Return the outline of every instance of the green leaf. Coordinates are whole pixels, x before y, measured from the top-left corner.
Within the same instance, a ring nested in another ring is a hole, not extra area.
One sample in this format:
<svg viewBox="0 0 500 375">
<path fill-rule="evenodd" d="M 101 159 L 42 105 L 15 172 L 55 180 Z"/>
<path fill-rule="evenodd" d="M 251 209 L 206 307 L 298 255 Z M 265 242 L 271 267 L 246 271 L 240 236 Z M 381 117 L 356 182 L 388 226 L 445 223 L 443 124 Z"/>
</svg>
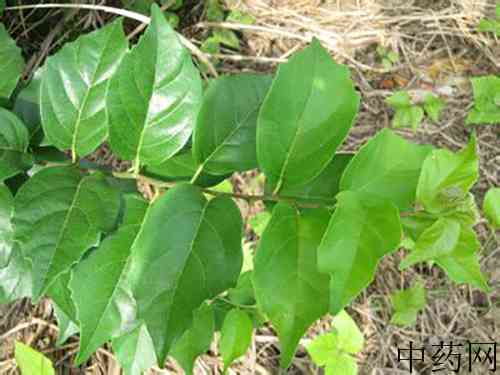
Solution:
<svg viewBox="0 0 500 375">
<path fill-rule="evenodd" d="M 257 213 L 254 217 L 249 220 L 249 224 L 252 229 L 258 236 L 262 236 L 263 233 L 272 217 L 271 213 L 268 211 L 264 211 Z"/>
<path fill-rule="evenodd" d="M 208 21 L 213 22 L 219 22 L 224 21 L 224 11 L 221 5 L 220 0 L 207 0 L 206 5 L 207 3 L 207 9 L 206 16 Z"/>
<path fill-rule="evenodd" d="M 232 200 L 226 197 L 219 197 L 208 201 L 199 189 L 191 185 L 181 184 L 169 190 L 148 209 L 139 237 L 135 240 L 131 258 L 130 280 L 138 309 L 137 319 L 143 319 L 153 339 L 159 363 L 163 363 L 172 346 L 191 325 L 193 313 L 206 299 L 212 298 L 236 284 L 242 265 L 241 239 L 242 235 L 242 219 L 238 208 Z"/>
<path fill-rule="evenodd" d="M 400 264 L 400 269 L 404 269 L 416 263 L 427 261 L 434 261 L 447 272 L 448 276 L 457 283 L 468 283 L 476 287 L 485 291 L 489 290 L 487 283 L 481 272 L 477 254 L 480 245 L 473 230 L 462 226 L 458 221 L 446 218 L 440 218 L 430 227 L 423 232 L 416 242 L 415 250 L 410 253 Z"/>
<path fill-rule="evenodd" d="M 6 267 L 9 262 L 14 244 L 13 243 L 14 229 L 12 225 L 12 220 L 14 205 L 14 199 L 9 189 L 4 184 L 0 183 L 0 269 Z"/>
<path fill-rule="evenodd" d="M 417 185 L 423 162 L 432 150 L 432 146 L 423 146 L 414 144 L 397 135 L 388 129 L 384 129 L 366 143 L 357 153 L 344 171 L 340 184 L 340 190 L 349 190 L 372 194 L 383 199 L 389 199 L 402 210 L 407 210 L 413 207 L 415 201 Z"/>
<path fill-rule="evenodd" d="M 22 375 L 56 375 L 53 367 L 51 361 L 42 354 L 33 349 L 28 346 L 16 341 L 15 348 L 15 355 L 16 363 L 20 370 Z"/>
<path fill-rule="evenodd" d="M 335 151 L 345 138 L 352 124 L 359 105 L 359 96 L 356 92 L 347 67 L 335 63 L 318 41 L 314 40 L 311 45 L 293 56 L 287 63 L 280 65 L 277 75 L 259 113 L 257 133 L 257 154 L 259 165 L 268 179 L 274 194 L 278 193 L 284 184 L 291 186 L 304 184 L 318 175 L 333 159 Z"/>
<path fill-rule="evenodd" d="M 432 226 L 425 230 L 417 240 L 415 250 L 410 253 L 400 264 L 400 269 L 404 269 L 414 264 L 429 260 L 433 260 L 438 257 L 448 255 L 452 253 L 453 249 L 457 246 L 461 230 L 460 225 L 457 221 L 445 218 L 439 218 Z"/>
<path fill-rule="evenodd" d="M 133 160 L 137 169 L 142 165 L 158 165 L 178 152 L 190 138 L 202 98 L 202 83 L 198 72 L 194 65 L 188 52 L 164 17 L 157 5 L 153 5 L 151 9 L 152 18 L 151 23 L 137 45 L 125 55 L 116 73 L 111 79 L 107 103 L 109 114 L 111 148 L 123 159 Z"/>
<path fill-rule="evenodd" d="M 2 15 L 5 7 L 5 0 L 0 0 L 0 16 Z"/>
<path fill-rule="evenodd" d="M 235 32 L 231 30 L 227 29 L 217 29 L 213 30 L 213 36 L 219 43 L 231 48 L 238 50 L 240 48 L 240 44 L 239 39 Z"/>
<path fill-rule="evenodd" d="M 459 284 L 467 283 L 486 292 L 491 291 L 485 277 L 481 272 L 478 254 L 478 251 L 481 246 L 474 231 L 470 228 L 466 228 L 462 227 L 457 245 L 449 255 L 440 257 L 435 260 L 438 265 L 445 270 L 448 276 L 455 282 Z"/>
<path fill-rule="evenodd" d="M 80 350 L 76 360 L 76 364 L 82 364 L 103 344 L 111 338 L 117 337 L 124 333 L 133 322 L 136 308 L 130 287 L 127 283 L 127 272 L 130 266 L 129 261 L 134 243 L 140 231 L 148 205 L 137 197 L 127 197 L 125 223 L 115 233 L 104 240 L 96 251 L 78 264 L 73 273 L 69 285 L 76 308 L 77 316 L 81 328 Z"/>
<path fill-rule="evenodd" d="M 192 374 L 195 361 L 198 356 L 209 350 L 212 340 L 214 332 L 214 312 L 212 306 L 204 303 L 199 309 L 194 312 L 193 324 L 176 343 L 170 354 L 181 366 L 187 374 Z"/>
<path fill-rule="evenodd" d="M 151 337 L 144 324 L 140 324 L 131 331 L 116 339 L 112 343 L 113 349 L 118 361 L 124 372 L 124 375 L 141 375 L 147 370 L 151 368 L 156 362 L 156 357 L 153 344 Z"/>
<path fill-rule="evenodd" d="M 243 171 L 257 167 L 256 152 L 256 127 L 258 112 L 271 83 L 270 75 L 242 74 L 234 76 L 223 76 L 212 82 L 204 95 L 203 103 L 199 114 L 193 137 L 193 153 L 196 160 L 203 170 L 213 174 L 227 174 L 236 171 Z"/>
<path fill-rule="evenodd" d="M 340 374 L 344 375 L 357 374 L 357 366 L 355 358 L 351 355 L 358 353 L 363 348 L 364 342 L 363 336 L 356 324 L 348 314 L 342 311 L 334 318 L 332 323 L 334 328 L 331 333 L 316 337 L 306 348 L 314 363 L 320 366 L 326 366 L 325 370 L 325 374 Z"/>
<path fill-rule="evenodd" d="M 422 282 L 417 282 L 415 285 L 407 289 L 399 291 L 391 296 L 391 300 L 394 311 L 394 314 L 391 319 L 391 323 L 404 327 L 413 325 L 416 321 L 418 312 L 424 309 L 426 305 L 426 292 Z"/>
<path fill-rule="evenodd" d="M 62 274 L 52 283 L 47 291 L 47 294 L 57 306 L 59 310 L 73 322 L 77 322 L 77 318 L 76 309 L 74 302 L 72 298 L 71 291 L 69 287 L 71 276 L 71 271 Z"/>
<path fill-rule="evenodd" d="M 486 217 L 490 225 L 494 229 L 500 229 L 500 188 L 490 188 L 486 195 L 484 199 L 483 206 L 483 210 Z"/>
<path fill-rule="evenodd" d="M 418 128 L 424 117 L 424 112 L 421 107 L 415 106 L 410 106 L 412 107 L 402 108 L 397 110 L 393 120 L 393 124 L 394 128 L 407 127 L 411 127 L 414 131 Z"/>
<path fill-rule="evenodd" d="M 345 169 L 353 157 L 351 154 L 336 154 L 333 159 L 321 173 L 311 181 L 301 185 L 290 186 L 285 182 L 282 187 L 279 194 L 280 198 L 288 198 L 292 199 L 298 203 L 328 205 L 333 205 L 335 201 L 335 197 L 339 190 L 340 180 Z M 267 190 L 271 190 L 269 184 L 266 185 Z"/>
<path fill-rule="evenodd" d="M 423 165 L 417 188 L 417 202 L 421 204 L 428 212 L 437 213 L 451 209 L 462 203 L 466 197 L 469 190 L 478 178 L 479 171 L 478 158 L 476 152 L 476 138 L 473 134 L 467 147 L 459 152 L 455 153 L 445 149 L 435 150 L 428 155 Z"/>
<path fill-rule="evenodd" d="M 407 92 L 403 91 L 398 91 L 391 96 L 386 99 L 386 103 L 390 106 L 395 110 L 394 118 L 392 123 L 394 128 L 405 127 L 412 127 L 413 130 L 416 130 L 420 124 L 424 116 L 424 111 L 419 107 L 413 104 L 410 96 Z"/>
<path fill-rule="evenodd" d="M 29 136 L 26 126 L 12 113 L 0 107 L 0 182 L 19 173 L 25 169 L 29 169 L 32 163 L 32 157 L 26 153 L 29 145 Z"/>
<path fill-rule="evenodd" d="M 220 345 L 220 352 L 222 356 L 224 364 L 224 372 L 226 372 L 228 368 L 234 360 L 244 355 L 250 346 L 253 332 L 253 325 L 251 320 L 245 312 L 237 309 L 233 309 L 225 317 L 221 332 Z"/>
<path fill-rule="evenodd" d="M 227 17 L 225 21 L 228 22 L 232 22 L 241 24 L 250 25 L 254 24 L 256 21 L 255 17 L 253 16 L 249 13 L 240 11 L 241 10 L 232 10 Z"/>
<path fill-rule="evenodd" d="M 100 233 L 109 231 L 114 227 L 118 212 L 120 202 L 118 193 L 110 187 L 103 176 L 99 174 L 83 177 L 72 167 L 50 167 L 41 170 L 22 186 L 15 197 L 15 206 L 14 225 L 16 229 L 16 239 L 20 244 L 24 256 L 30 260 L 33 265 L 33 298 L 36 303 L 59 276 L 68 271 L 74 263 L 78 262 L 87 250 L 98 243 Z"/>
<path fill-rule="evenodd" d="M 79 327 L 54 303 L 54 312 L 57 319 L 58 326 L 59 330 L 56 346 L 60 347 L 72 336 L 79 332 Z"/>
<path fill-rule="evenodd" d="M 41 82 L 41 69 L 36 71 L 28 85 L 19 92 L 15 99 L 13 111 L 28 129 L 31 143 L 39 145 L 43 138 L 43 132 L 41 126 L 40 107 L 39 102 Z"/>
<path fill-rule="evenodd" d="M 202 44 L 200 48 L 203 52 L 210 54 L 216 54 L 220 53 L 220 44 L 218 40 L 214 37 L 208 37 Z"/>
<path fill-rule="evenodd" d="M 298 343 L 311 324 L 328 312 L 328 305 L 329 297 L 328 293 L 329 281 L 327 276 L 319 273 L 317 269 L 316 250 L 327 226 L 330 215 L 326 209 L 319 209 L 299 211 L 295 208 L 285 203 L 279 203 L 274 208 L 272 218 L 263 235 L 256 254 L 254 273 L 254 286 L 258 304 L 261 311 L 268 316 L 279 337 L 281 348 L 281 359 L 280 364 L 283 369 L 288 367 L 295 353 Z"/>
<path fill-rule="evenodd" d="M 189 182 L 198 170 L 198 165 L 194 159 L 192 149 L 187 149 L 158 165 L 145 167 L 144 175 L 154 177 L 158 177 L 163 180 L 168 181 L 184 181 Z M 195 182 L 196 185 L 204 187 L 211 187 L 217 185 L 230 176 L 226 175 L 215 176 L 201 171 Z"/>
<path fill-rule="evenodd" d="M 27 297 L 31 297 L 32 293 L 32 273 L 31 264 L 23 256 L 18 246 L 14 246 L 8 265 L 4 268 L 0 268 L 0 304 L 9 303 L 21 298 Z"/>
<path fill-rule="evenodd" d="M 496 124 L 500 123 L 500 106 L 496 103 L 496 98 L 500 92 L 500 77 L 492 76 L 485 76 L 483 77 L 479 77 L 471 78 L 474 96 L 474 106 L 466 118 L 466 124 Z"/>
<path fill-rule="evenodd" d="M 13 91 L 16 87 L 19 79 L 24 68 L 24 61 L 20 50 L 16 45 L 15 41 L 10 37 L 3 24 L 0 23 L 0 77 L 3 77 L 0 81 L 0 98 L 9 98 Z"/>
<path fill-rule="evenodd" d="M 40 95 L 40 109 L 43 129 L 49 142 L 61 150 L 71 150 L 74 161 L 78 155 L 82 157 L 94 151 L 105 139 L 108 133 L 108 117 L 106 107 L 106 98 L 108 91 L 110 79 L 116 71 L 128 47 L 128 43 L 122 28 L 122 19 L 112 23 L 92 33 L 80 37 L 74 42 L 65 45 L 54 55 L 48 58 L 43 71 Z"/>
<path fill-rule="evenodd" d="M 387 104 L 396 110 L 401 109 L 402 109 L 413 106 L 413 104 L 410 95 L 405 91 L 397 91 L 385 100 Z"/>
<path fill-rule="evenodd" d="M 446 105 L 445 101 L 439 97 L 431 93 L 430 93 L 425 96 L 423 106 L 426 113 L 428 117 L 430 117 L 433 122 L 438 122 L 442 111 Z"/>
<path fill-rule="evenodd" d="M 330 274 L 330 312 L 336 314 L 364 289 L 371 283 L 378 263 L 383 257 L 397 249 L 401 239 L 401 226 L 398 209 L 390 201 L 381 199 L 367 193 L 344 191 L 337 195 L 337 207 L 331 219 L 327 230 L 318 249 L 318 267 L 321 272 Z"/>
</svg>

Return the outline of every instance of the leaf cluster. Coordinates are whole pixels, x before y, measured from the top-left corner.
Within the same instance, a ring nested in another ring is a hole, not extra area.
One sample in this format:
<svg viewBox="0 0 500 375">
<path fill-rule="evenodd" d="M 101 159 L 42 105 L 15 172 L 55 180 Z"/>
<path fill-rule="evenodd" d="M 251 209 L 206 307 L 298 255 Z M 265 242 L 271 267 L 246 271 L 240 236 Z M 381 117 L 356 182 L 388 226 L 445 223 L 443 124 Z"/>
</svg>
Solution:
<svg viewBox="0 0 500 375">
<path fill-rule="evenodd" d="M 136 45 L 130 47 L 119 20 L 66 45 L 47 60 L 38 75 L 16 98 L 11 96 L 20 74 L 21 53 L 4 30 L 0 52 L 9 56 L 1 61 L 0 95 L 15 102 L 13 110 L 0 109 L 0 304 L 29 296 L 35 303 L 47 295 L 54 302 L 61 329 L 60 343 L 77 330 L 80 334 L 80 347 L 76 362 L 80 366 L 103 344 L 110 342 L 126 374 L 138 374 L 156 364 L 163 365 L 168 356 L 175 358 L 189 374 L 197 356 L 208 350 L 215 331 L 221 331 L 220 350 L 226 368 L 248 349 L 253 329 L 268 321 L 275 328 L 281 344 L 281 367 L 288 367 L 307 328 L 326 314 L 338 315 L 338 332 L 325 340 L 349 371 L 355 371 L 354 354 L 361 350 L 363 336 L 348 333 L 353 330 L 341 311 L 372 282 L 380 259 L 398 250 L 402 240 L 413 245 L 400 267 L 431 261 L 445 271 L 455 281 L 488 290 L 486 279 L 480 272 L 477 239 L 473 228 L 479 217 L 470 190 L 479 175 L 475 135 L 465 149 L 457 152 L 410 143 L 390 130 L 382 130 L 354 155 L 336 152 L 348 134 L 357 113 L 360 99 L 346 67 L 335 62 L 317 40 L 279 67 L 276 75 L 240 74 L 213 79 L 205 90 L 195 63 L 158 7 L 153 5 L 151 23 Z M 242 248 L 243 220 L 235 199 L 264 200 L 267 210 L 252 224 L 260 238 L 255 255 Z M 258 168 L 265 176 L 265 195 L 234 194 L 226 189 L 210 189 L 235 173 Z M 121 174 L 91 163 L 86 157 L 107 141 L 113 154 L 132 163 L 131 170 Z M 484 207 L 494 226 L 498 224 L 496 197 L 493 192 Z M 151 184 L 156 195 L 149 201 L 138 193 L 136 182 Z"/>
</svg>

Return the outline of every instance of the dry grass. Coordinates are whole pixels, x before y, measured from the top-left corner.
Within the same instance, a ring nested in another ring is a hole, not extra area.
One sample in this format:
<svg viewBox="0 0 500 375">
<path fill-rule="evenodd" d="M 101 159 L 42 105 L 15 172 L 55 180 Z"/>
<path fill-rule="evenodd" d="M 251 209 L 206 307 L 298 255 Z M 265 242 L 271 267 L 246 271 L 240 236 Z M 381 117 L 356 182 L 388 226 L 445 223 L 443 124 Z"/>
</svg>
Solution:
<svg viewBox="0 0 500 375">
<path fill-rule="evenodd" d="M 217 58 L 224 62 L 217 67 L 222 73 L 246 70 L 273 71 L 277 63 L 285 60 L 314 37 L 328 47 L 337 60 L 349 65 L 363 97 L 362 109 L 349 138 L 344 146 L 345 150 L 355 150 L 377 131 L 390 125 L 391 112 L 384 103 L 384 98 L 394 90 L 408 90 L 418 99 L 424 91 L 434 91 L 446 99 L 448 106 L 439 125 L 426 121 L 416 134 L 404 130 L 399 133 L 416 141 L 456 150 L 466 143 L 471 131 L 463 123 L 470 104 L 471 94 L 467 76 L 500 73 L 500 44 L 490 35 L 478 34 L 475 30 L 479 19 L 493 12 L 494 2 L 482 0 L 377 0 L 225 0 L 228 7 L 251 13 L 256 19 L 255 25 L 211 24 L 201 21 L 201 6 L 192 0 L 193 10 L 184 14 L 190 22 L 182 32 L 198 45 L 208 29 L 217 26 L 241 31 L 244 43 L 241 51 L 224 50 Z M 432 354 L 434 345 L 441 341 L 495 341 L 500 335 L 500 249 L 498 236 L 494 239 L 482 221 L 476 228 L 483 244 L 482 267 L 489 277 L 494 291 L 488 296 L 465 286 L 454 286 L 438 268 L 418 267 L 402 273 L 396 269 L 402 253 L 388 257 L 381 263 L 375 282 L 355 302 L 349 310 L 360 326 L 367 340 L 366 347 L 359 357 L 361 374 L 408 374 L 405 364 L 397 362 L 397 347 L 408 346 L 409 340 L 425 348 L 428 356 Z M 55 346 L 57 330 L 49 301 L 31 307 L 28 301 L 22 301 L 6 306 L 0 306 L 0 374 L 15 374 L 16 370 L 12 357 L 12 343 L 17 339 L 39 348 L 54 360 L 60 374 L 120 374 L 109 348 L 102 348 L 92 359 L 84 372 L 71 368 L 71 361 L 77 349 L 78 339 L 73 337 L 61 349 Z M 75 37 L 75 31 L 88 30 L 99 27 L 111 19 L 108 15 L 91 12 L 32 11 L 10 16 L 9 24 L 29 60 L 26 76 L 42 64 L 45 57 L 59 47 L 64 41 Z M 428 293 L 428 305 L 415 326 L 409 329 L 399 329 L 388 324 L 391 314 L 390 293 L 410 285 L 418 278 L 424 280 Z M 271 328 L 266 327 L 257 332 L 248 355 L 233 366 L 232 374 L 278 374 L 279 345 Z M 487 188 L 500 185 L 500 126 L 477 127 L 481 161 L 481 178 L 475 189 L 479 204 Z M 210 352 L 198 359 L 196 374 L 221 374 L 221 365 L 215 341 Z M 401 54 L 400 62 L 389 70 L 384 70 L 374 50 L 379 43 Z M 320 374 L 301 347 L 288 374 Z M 255 186 L 255 172 L 232 177 L 236 190 L 251 187 L 258 193 L 261 186 Z M 305 340 L 331 329 L 330 318 L 326 317 L 312 327 Z M 105 148 L 96 157 L 105 163 L 120 167 Z M 263 208 L 242 203 L 241 207 L 247 219 Z M 182 373 L 174 363 L 168 363 L 169 372 L 152 369 L 151 374 Z M 415 365 L 419 374 L 431 374 L 428 363 Z M 250 232 L 247 238 L 253 247 L 257 239 Z M 485 374 L 484 368 L 476 367 L 473 374 Z M 137 24 L 126 24 L 132 33 Z M 105 1 L 106 5 L 118 5 L 113 1 Z M 50 29 L 42 25 L 52 22 Z"/>
</svg>

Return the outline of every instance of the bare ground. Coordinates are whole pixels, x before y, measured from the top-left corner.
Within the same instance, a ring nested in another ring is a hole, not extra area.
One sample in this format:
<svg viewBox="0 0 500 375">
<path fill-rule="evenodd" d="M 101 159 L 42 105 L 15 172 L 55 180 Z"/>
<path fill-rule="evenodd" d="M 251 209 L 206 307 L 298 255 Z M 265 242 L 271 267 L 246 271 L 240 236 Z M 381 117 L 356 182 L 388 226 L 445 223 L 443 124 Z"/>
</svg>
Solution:
<svg viewBox="0 0 500 375">
<path fill-rule="evenodd" d="M 392 113 L 383 100 L 394 90 L 408 90 L 417 99 L 423 91 L 433 91 L 447 100 L 447 108 L 438 125 L 426 120 L 416 133 L 404 130 L 399 132 L 409 139 L 455 150 L 464 146 L 472 130 L 463 123 L 471 102 L 471 91 L 467 76 L 500 73 L 500 45 L 494 36 L 475 33 L 479 19 L 494 12 L 494 1 L 474 0 L 418 0 L 412 1 L 390 0 L 329 0 L 226 0 L 228 7 L 245 11 L 255 16 L 257 22 L 252 25 L 218 24 L 239 31 L 243 41 L 242 51 L 223 50 L 214 64 L 219 72 L 258 71 L 275 71 L 275 66 L 315 36 L 329 49 L 338 61 L 349 65 L 363 97 L 361 112 L 344 148 L 354 151 L 381 128 L 390 127 Z M 387 257 L 380 265 L 375 282 L 355 302 L 349 310 L 360 326 L 366 338 L 366 347 L 359 356 L 360 374 L 408 374 L 408 362 L 397 362 L 398 348 L 408 347 L 410 339 L 418 347 L 425 347 L 427 356 L 431 356 L 440 341 L 460 343 L 498 341 L 500 334 L 500 238 L 489 232 L 483 220 L 476 228 L 483 244 L 482 269 L 489 277 L 493 292 L 488 295 L 468 287 L 454 285 L 439 269 L 422 266 L 402 273 L 396 269 L 403 252 Z M 34 307 L 26 300 L 0 307 L 0 374 L 16 374 L 15 363 L 12 358 L 13 340 L 20 340 L 37 348 L 53 359 L 60 374 L 120 374 L 110 348 L 103 347 L 82 370 L 73 369 L 71 364 L 78 347 L 78 338 L 71 338 L 61 349 L 55 346 L 57 328 L 49 300 Z M 76 30 L 96 28 L 108 21 L 108 16 L 91 12 L 45 12 L 37 12 L 10 15 L 8 20 L 29 61 L 27 75 L 67 38 L 73 38 Z M 413 328 L 403 330 L 388 324 L 391 316 L 390 293 L 410 285 L 418 278 L 424 280 L 428 293 L 428 305 Z M 279 345 L 271 328 L 266 327 L 256 332 L 249 354 L 233 366 L 233 374 L 278 374 Z M 477 126 L 481 163 L 481 177 L 474 189 L 480 206 L 485 192 L 490 186 L 500 186 L 500 126 Z M 183 16 L 183 33 L 198 45 L 212 25 L 203 21 L 203 7 L 197 1 L 189 1 L 191 5 Z M 214 342 L 212 350 L 197 361 L 196 374 L 221 374 L 221 362 Z M 399 52 L 401 60 L 388 71 L 383 69 L 375 51 L 378 43 Z M 304 350 L 300 348 L 289 374 L 321 374 L 311 362 Z M 234 189 L 262 189 L 255 181 L 255 172 L 232 177 Z M 306 340 L 331 329 L 330 318 L 326 317 L 311 328 Z M 431 374 L 432 361 L 414 364 L 419 374 Z M 167 371 L 151 370 L 151 374 L 182 373 L 176 363 L 168 363 Z M 103 162 L 120 166 L 103 148 L 97 156 Z M 262 208 L 258 206 L 251 207 L 241 204 L 247 220 Z M 475 364 L 471 374 L 485 374 L 486 369 Z M 257 238 L 247 229 L 248 241 L 254 246 Z M 46 21 L 52 22 L 51 28 L 43 27 Z M 131 32 L 136 25 L 132 23 L 129 27 Z"/>
</svg>

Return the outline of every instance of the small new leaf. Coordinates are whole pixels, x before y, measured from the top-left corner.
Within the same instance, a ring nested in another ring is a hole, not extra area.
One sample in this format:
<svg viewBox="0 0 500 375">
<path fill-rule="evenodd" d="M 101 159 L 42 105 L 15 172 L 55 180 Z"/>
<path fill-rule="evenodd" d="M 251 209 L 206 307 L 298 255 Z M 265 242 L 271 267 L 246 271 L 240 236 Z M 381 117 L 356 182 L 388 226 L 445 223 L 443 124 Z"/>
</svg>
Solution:
<svg viewBox="0 0 500 375">
<path fill-rule="evenodd" d="M 483 210 L 486 217 L 491 227 L 496 230 L 500 228 L 500 188 L 491 188 L 487 193 L 484 200 L 483 205 Z"/>
<path fill-rule="evenodd" d="M 316 337 L 306 348 L 312 359 L 318 366 L 325 366 L 325 375 L 335 375 L 339 374 L 346 375 L 356 375 L 358 372 L 356 360 L 353 356 L 361 350 L 364 344 L 364 338 L 358 327 L 349 315 L 342 310 L 334 319 L 332 323 L 334 330 L 330 333 Z"/>
<path fill-rule="evenodd" d="M 248 349 L 251 343 L 253 328 L 252 322 L 248 315 L 244 311 L 236 309 L 232 309 L 226 316 L 221 330 L 220 349 L 224 364 L 224 374 L 234 360 L 244 355 Z"/>
<path fill-rule="evenodd" d="M 394 313 L 391 319 L 391 323 L 404 327 L 412 325 L 416 322 L 418 312 L 425 308 L 426 302 L 426 292 L 423 283 L 417 282 L 415 285 L 407 289 L 396 292 L 391 296 L 391 300 L 394 311 Z"/>
<path fill-rule="evenodd" d="M 175 344 L 170 354 L 181 366 L 188 375 L 192 374 L 195 361 L 198 356 L 209 350 L 213 336 L 215 327 L 213 306 L 204 303 L 201 307 L 194 312 L 193 320 L 193 324 Z"/>
<path fill-rule="evenodd" d="M 390 97 L 385 100 L 395 111 L 392 124 L 394 128 L 407 127 L 411 127 L 415 132 L 424 118 L 424 112 L 422 108 L 418 106 L 413 104 L 410 97 L 408 93 L 403 91 L 399 91 L 401 92 L 397 92 Z"/>
<path fill-rule="evenodd" d="M 469 113 L 466 119 L 466 124 L 500 124 L 500 107 L 497 99 L 500 92 L 500 77 L 494 76 L 486 76 L 484 77 L 476 77 L 471 79 L 474 97 L 474 106 Z"/>
<path fill-rule="evenodd" d="M 433 94 L 429 93 L 424 97 L 423 107 L 427 115 L 430 119 L 436 123 L 438 122 L 441 114 L 446 105 L 445 101 Z"/>
<path fill-rule="evenodd" d="M 124 375 L 142 375 L 156 363 L 156 355 L 151 337 L 144 324 L 141 324 L 130 331 L 112 341 L 112 346 L 118 361 L 124 372 Z"/>
<path fill-rule="evenodd" d="M 469 143 L 461 152 L 454 153 L 446 149 L 436 150 L 429 154 L 424 162 L 418 184 L 417 189 L 417 202 L 421 204 L 428 212 L 436 214 L 455 208 L 463 202 L 472 186 L 478 178 L 479 170 L 477 153 L 476 152 L 476 138 L 473 134 Z"/>
<path fill-rule="evenodd" d="M 55 375 L 55 371 L 52 364 L 50 360 L 41 353 L 24 344 L 20 342 L 16 342 L 15 347 L 15 355 L 16 363 L 20 370 L 22 375 Z"/>
</svg>

